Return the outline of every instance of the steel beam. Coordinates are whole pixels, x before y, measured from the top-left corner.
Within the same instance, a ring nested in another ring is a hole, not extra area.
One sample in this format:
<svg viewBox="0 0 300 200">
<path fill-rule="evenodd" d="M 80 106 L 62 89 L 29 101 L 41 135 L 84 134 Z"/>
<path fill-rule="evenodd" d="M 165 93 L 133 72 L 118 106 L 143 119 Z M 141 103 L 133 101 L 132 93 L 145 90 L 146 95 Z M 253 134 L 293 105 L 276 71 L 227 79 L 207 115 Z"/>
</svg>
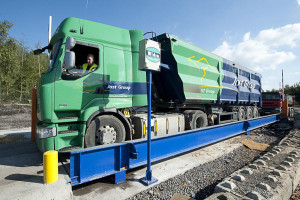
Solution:
<svg viewBox="0 0 300 200">
<path fill-rule="evenodd" d="M 110 175 L 115 175 L 115 184 L 126 180 L 126 171 L 146 164 L 147 162 L 147 140 L 135 140 L 122 143 L 118 143 L 111 145 L 105 145 L 93 147 L 71 152 L 70 157 L 70 172 L 71 184 L 73 186 L 87 182 Z M 193 130 L 180 133 L 159 138 L 152 139 L 151 146 L 151 162 L 159 161 L 163 159 L 167 158 L 221 141 L 226 139 L 252 130 L 280 120 L 280 114 L 276 114 L 259 118 L 215 126 Z"/>
</svg>

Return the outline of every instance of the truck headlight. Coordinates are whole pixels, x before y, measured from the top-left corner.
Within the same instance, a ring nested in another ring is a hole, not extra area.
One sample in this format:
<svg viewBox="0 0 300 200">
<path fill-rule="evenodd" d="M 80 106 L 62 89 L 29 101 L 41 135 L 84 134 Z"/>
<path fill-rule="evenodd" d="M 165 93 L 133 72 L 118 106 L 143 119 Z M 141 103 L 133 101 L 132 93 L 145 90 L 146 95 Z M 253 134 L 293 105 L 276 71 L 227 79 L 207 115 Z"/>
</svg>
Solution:
<svg viewBox="0 0 300 200">
<path fill-rule="evenodd" d="M 37 130 L 36 130 L 39 137 L 40 138 L 45 138 L 52 137 L 56 136 L 56 127 L 52 127 L 54 128 L 37 128 Z"/>
</svg>

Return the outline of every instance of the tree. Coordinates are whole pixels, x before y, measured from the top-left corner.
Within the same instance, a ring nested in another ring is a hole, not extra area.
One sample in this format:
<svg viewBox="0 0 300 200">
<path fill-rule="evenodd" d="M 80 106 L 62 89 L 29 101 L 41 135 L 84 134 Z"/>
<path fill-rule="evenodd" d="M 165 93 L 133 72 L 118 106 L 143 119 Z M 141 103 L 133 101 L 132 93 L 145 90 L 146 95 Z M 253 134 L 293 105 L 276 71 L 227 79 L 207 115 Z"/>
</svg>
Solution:
<svg viewBox="0 0 300 200">
<path fill-rule="evenodd" d="M 8 37 L 8 33 L 9 29 L 13 26 L 13 24 L 5 20 L 1 22 L 0 23 L 0 45 L 4 43 L 4 42 L 7 38 Z"/>
<path fill-rule="evenodd" d="M 15 94 L 16 95 L 14 86 L 16 82 L 16 74 L 19 68 L 20 68 L 20 64 L 18 58 L 17 49 L 18 51 L 18 45 L 15 39 L 11 38 L 10 38 L 5 41 L 4 42 L 1 46 L 0 68 L 1 72 L 0 79 L 1 86 L 3 87 L 2 91 L 2 95 L 4 93 L 3 99 L 5 100 L 9 100 L 10 101 L 15 98 Z"/>
<path fill-rule="evenodd" d="M 48 65 L 48 58 L 47 54 L 42 54 L 38 56 L 34 56 L 32 51 L 27 47 L 23 41 L 18 41 L 11 37 L 10 38 L 8 33 L 13 24 L 5 20 L 0 22 L 0 83 L 1 101 L 7 103 L 15 102 L 18 103 L 28 103 L 28 100 L 31 99 L 31 92 L 32 88 L 36 86 L 38 80 L 41 76 L 41 72 L 45 72 Z"/>
<path fill-rule="evenodd" d="M 0 79 L 1 93 L 5 94 L 5 90 L 4 87 L 7 83 L 7 81 L 5 81 L 6 70 L 5 63 L 6 57 L 9 53 L 11 51 L 6 48 L 10 46 L 8 40 L 8 33 L 9 29 L 13 26 L 13 24 L 5 20 L 0 22 L 0 71 L 1 71 L 0 75 Z M 8 92 L 8 88 L 6 88 L 6 93 Z M 2 97 L 3 95 L 0 94 Z"/>
<path fill-rule="evenodd" d="M 297 105 L 299 105 L 300 101 L 300 82 L 298 83 L 296 83 L 293 85 L 292 86 L 286 85 L 284 91 L 285 89 L 285 94 L 286 94 L 290 95 L 295 96 L 295 100 Z"/>
</svg>

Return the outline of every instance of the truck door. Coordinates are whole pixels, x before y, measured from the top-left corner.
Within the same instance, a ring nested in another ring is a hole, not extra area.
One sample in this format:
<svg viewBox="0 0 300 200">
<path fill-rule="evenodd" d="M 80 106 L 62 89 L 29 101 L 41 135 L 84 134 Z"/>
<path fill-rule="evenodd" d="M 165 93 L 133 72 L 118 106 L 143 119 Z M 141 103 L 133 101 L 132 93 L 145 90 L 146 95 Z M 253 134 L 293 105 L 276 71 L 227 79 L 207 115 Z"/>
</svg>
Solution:
<svg viewBox="0 0 300 200">
<path fill-rule="evenodd" d="M 103 80 L 103 45 L 99 44 L 90 44 L 76 41 L 76 45 L 70 50 L 75 52 L 76 59 L 75 63 L 76 67 L 70 70 L 65 70 L 63 65 L 60 78 L 55 81 L 55 99 L 54 103 L 55 109 L 54 109 L 58 119 L 58 121 L 65 119 L 71 119 L 81 121 L 84 119 L 80 119 L 80 111 L 86 107 L 87 107 L 90 102 L 99 101 L 99 110 L 102 104 L 103 96 L 103 88 L 102 84 Z M 91 68 L 85 71 L 83 66 L 87 61 L 87 57 L 89 54 L 93 55 L 95 63 L 98 67 Z"/>
<path fill-rule="evenodd" d="M 104 62 L 104 97 L 108 100 L 107 108 L 117 107 L 132 107 L 132 95 L 133 91 L 132 74 L 132 54 L 131 52 L 109 47 L 105 47 Z"/>
</svg>

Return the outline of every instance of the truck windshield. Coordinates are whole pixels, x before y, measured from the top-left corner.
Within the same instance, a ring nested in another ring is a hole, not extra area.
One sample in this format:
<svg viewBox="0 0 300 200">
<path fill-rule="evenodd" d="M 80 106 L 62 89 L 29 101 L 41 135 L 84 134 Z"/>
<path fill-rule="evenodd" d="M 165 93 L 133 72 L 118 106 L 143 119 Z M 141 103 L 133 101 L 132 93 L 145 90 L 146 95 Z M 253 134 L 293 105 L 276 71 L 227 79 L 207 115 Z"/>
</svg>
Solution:
<svg viewBox="0 0 300 200">
<path fill-rule="evenodd" d="M 52 49 L 49 53 L 50 53 L 49 59 L 50 63 L 48 72 L 52 71 L 54 64 L 56 60 L 56 58 L 58 54 L 62 41 L 63 40 L 58 40 L 60 41 L 57 41 L 54 45 Z"/>
<path fill-rule="evenodd" d="M 279 93 L 275 92 L 273 93 L 263 93 L 262 95 L 262 99 L 265 100 L 281 100 L 280 95 Z"/>
<path fill-rule="evenodd" d="M 293 102 L 293 100 L 292 96 L 288 95 L 285 97 L 287 98 L 289 103 L 292 102 Z"/>
</svg>

